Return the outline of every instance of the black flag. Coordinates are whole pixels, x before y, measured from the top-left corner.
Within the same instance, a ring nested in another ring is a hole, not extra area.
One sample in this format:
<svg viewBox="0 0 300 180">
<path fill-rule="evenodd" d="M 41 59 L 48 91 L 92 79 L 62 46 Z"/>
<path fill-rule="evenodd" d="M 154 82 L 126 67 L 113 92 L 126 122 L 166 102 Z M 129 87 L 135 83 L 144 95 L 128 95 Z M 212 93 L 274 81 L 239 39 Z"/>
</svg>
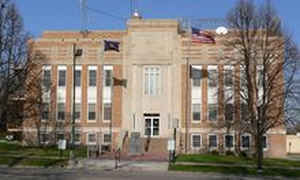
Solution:
<svg viewBox="0 0 300 180">
<path fill-rule="evenodd" d="M 119 52 L 119 46 L 120 42 L 114 41 L 112 41 L 104 40 L 104 51 L 110 51 L 110 50 Z"/>
</svg>

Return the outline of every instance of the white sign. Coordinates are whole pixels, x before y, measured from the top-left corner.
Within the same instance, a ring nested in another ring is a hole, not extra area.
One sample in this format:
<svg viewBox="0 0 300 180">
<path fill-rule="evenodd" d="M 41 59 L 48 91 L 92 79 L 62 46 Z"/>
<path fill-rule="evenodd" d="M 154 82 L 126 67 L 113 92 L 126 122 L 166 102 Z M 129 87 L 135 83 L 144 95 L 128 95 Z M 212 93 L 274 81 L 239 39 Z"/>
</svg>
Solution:
<svg viewBox="0 0 300 180">
<path fill-rule="evenodd" d="M 172 140 L 168 140 L 168 151 L 174 151 L 175 149 L 175 142 L 172 138 Z"/>
<path fill-rule="evenodd" d="M 63 150 L 67 149 L 66 148 L 66 140 L 59 140 L 58 143 L 58 149 Z"/>
</svg>

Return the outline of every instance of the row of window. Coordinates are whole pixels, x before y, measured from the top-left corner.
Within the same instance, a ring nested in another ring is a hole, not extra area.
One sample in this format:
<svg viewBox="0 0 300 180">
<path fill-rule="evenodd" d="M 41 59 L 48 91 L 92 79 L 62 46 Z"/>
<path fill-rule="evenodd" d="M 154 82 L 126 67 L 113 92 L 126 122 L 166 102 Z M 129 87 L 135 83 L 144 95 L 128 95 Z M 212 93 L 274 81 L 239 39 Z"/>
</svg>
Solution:
<svg viewBox="0 0 300 180">
<path fill-rule="evenodd" d="M 218 116 L 218 104 L 219 106 L 218 99 L 218 75 L 217 66 L 208 66 L 207 73 L 209 98 L 208 96 L 208 119 L 213 121 L 217 120 Z M 233 86 L 234 82 L 234 70 L 233 66 L 224 66 L 224 98 L 225 96 L 224 103 L 224 114 L 225 120 L 230 121 L 234 120 L 235 108 L 233 101 L 234 97 L 234 90 Z M 203 76 L 202 66 L 191 66 L 192 90 L 195 91 L 201 90 L 201 83 Z M 193 92 L 192 94 L 192 98 L 193 100 L 191 106 L 192 114 L 192 118 L 194 122 L 200 122 L 201 118 L 202 103 L 201 94 L 195 97 Z M 259 89 L 261 91 L 263 80 L 263 69 L 258 65 L 257 72 L 257 81 Z M 240 110 L 240 114 L 242 119 L 247 119 L 247 103 L 241 100 Z M 246 79 L 245 74 L 243 70 L 241 70 L 242 77 L 240 78 L 242 89 L 244 92 L 247 86 L 245 85 Z M 247 96 L 246 92 L 242 93 Z"/>
<path fill-rule="evenodd" d="M 89 144 L 97 144 L 97 134 L 95 133 L 87 133 L 86 139 L 86 143 Z M 50 139 L 50 135 L 46 132 L 41 132 L 40 137 L 41 143 L 49 143 Z M 106 144 L 110 144 L 111 142 L 111 135 L 106 133 L 104 134 L 103 135 L 103 143 Z M 81 136 L 80 132 L 75 132 L 74 140 L 75 144 L 80 144 L 81 142 Z M 59 132 L 54 136 L 56 136 L 55 139 L 58 144 L 59 139 L 60 140 L 66 139 L 65 138 L 65 134 L 63 132 Z"/>
<path fill-rule="evenodd" d="M 218 83 L 218 75 L 217 66 L 208 66 L 207 75 L 208 82 L 208 86 L 209 88 L 213 88 L 217 87 Z M 200 87 L 201 85 L 201 81 L 203 77 L 203 73 L 202 68 L 200 68 L 196 66 L 192 66 L 191 69 L 191 73 L 192 83 L 193 87 Z M 224 86 L 227 87 L 233 87 L 234 81 L 234 70 L 233 66 L 229 65 L 228 66 L 224 66 L 224 72 L 223 70 L 224 76 Z M 263 83 L 263 78 L 264 72 L 262 67 L 258 65 L 257 70 L 257 83 L 259 87 L 262 87 Z M 242 77 L 240 78 L 242 85 L 244 81 L 245 82 L 246 79 L 245 74 L 243 69 L 240 71 L 242 72 L 241 75 Z"/>
<path fill-rule="evenodd" d="M 192 134 L 191 137 L 191 144 L 193 149 L 197 149 L 202 147 L 203 145 L 203 136 L 200 134 Z M 217 149 L 218 147 L 219 140 L 218 139 L 219 136 L 215 134 L 209 134 L 207 137 L 208 148 Z M 240 145 L 242 149 L 249 149 L 251 145 L 251 136 L 247 134 L 248 135 L 242 135 L 240 138 Z M 235 144 L 234 136 L 229 134 L 223 136 L 224 138 L 224 147 L 229 149 L 234 148 Z M 262 144 L 264 149 L 268 148 L 267 147 L 267 136 L 263 136 L 263 140 Z"/>
<path fill-rule="evenodd" d="M 105 89 L 107 87 L 112 88 L 113 81 L 112 70 L 111 66 L 104 66 L 103 69 L 104 74 L 103 79 L 103 83 Z M 51 66 L 43 66 L 43 79 L 42 83 L 46 91 L 50 90 L 51 82 Z M 57 120 L 66 120 L 65 103 L 65 96 L 57 104 L 57 112 L 56 116 Z M 111 99 L 108 99 L 108 102 L 103 102 L 103 120 L 107 120 L 107 121 L 111 120 L 112 116 L 112 106 Z M 96 87 L 97 75 L 96 66 L 89 66 L 88 70 L 89 78 L 88 82 L 89 87 Z M 96 105 L 96 98 L 94 101 L 88 102 L 88 110 L 87 119 L 90 121 L 96 121 L 96 114 L 97 110 Z M 64 88 L 66 85 L 66 70 L 65 66 L 61 66 L 58 70 L 58 88 Z M 50 100 L 49 97 L 46 101 L 45 99 L 43 105 L 42 120 L 49 120 L 50 104 Z M 76 66 L 75 71 L 74 78 L 76 87 L 81 87 L 81 66 Z M 80 101 L 75 103 L 75 110 L 74 115 L 76 120 L 81 120 L 81 113 L 82 109 Z M 102 97 L 106 98 L 107 101 L 107 97 Z"/>
<path fill-rule="evenodd" d="M 104 103 L 103 112 L 103 120 L 108 121 L 110 121 L 112 118 L 112 104 L 110 103 Z M 96 119 L 96 111 L 97 111 L 96 107 L 96 103 L 88 103 L 88 110 L 87 119 L 90 121 L 95 121 Z M 66 103 L 58 103 L 57 106 L 57 120 L 58 120 L 62 121 L 66 119 L 65 104 Z M 43 105 L 42 119 L 44 120 L 48 120 L 50 115 L 50 112 L 49 103 L 44 102 Z M 75 115 L 75 120 L 80 120 L 81 118 L 81 112 L 82 110 L 81 105 L 80 103 L 76 103 L 75 106 L 75 110 L 74 117 Z"/>
<path fill-rule="evenodd" d="M 91 69 L 88 70 L 88 86 L 91 87 L 96 87 L 97 81 L 97 74 L 96 70 L 91 68 Z M 51 82 L 51 69 L 49 68 L 45 68 L 43 72 L 43 86 L 48 89 L 50 88 Z M 59 69 L 58 72 L 58 87 L 65 87 L 66 85 L 66 69 Z M 104 78 L 105 76 L 104 83 L 103 83 L 105 87 L 108 87 L 112 85 L 112 70 L 108 69 L 104 69 Z M 75 69 L 75 79 L 74 77 L 76 87 L 80 87 L 81 85 L 82 75 L 80 67 L 79 69 Z"/>
</svg>

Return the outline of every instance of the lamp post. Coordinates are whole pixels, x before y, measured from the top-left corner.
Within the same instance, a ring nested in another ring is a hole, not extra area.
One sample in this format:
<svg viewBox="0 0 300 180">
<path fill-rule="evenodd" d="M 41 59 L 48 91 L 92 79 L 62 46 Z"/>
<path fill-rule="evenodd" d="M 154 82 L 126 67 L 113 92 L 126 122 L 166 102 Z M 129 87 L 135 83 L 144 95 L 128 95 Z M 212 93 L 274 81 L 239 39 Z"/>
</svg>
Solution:
<svg viewBox="0 0 300 180">
<path fill-rule="evenodd" d="M 78 57 L 82 55 L 82 49 L 78 49 L 77 50 L 76 45 L 74 42 L 73 47 L 73 63 L 72 61 L 73 69 L 73 97 L 72 106 L 72 114 L 71 131 L 71 147 L 70 156 L 70 160 L 73 160 L 74 158 L 74 154 L 73 152 L 75 144 L 75 117 L 75 100 L 76 94 L 75 96 L 76 90 L 75 76 L 76 68 L 76 57 Z"/>
</svg>

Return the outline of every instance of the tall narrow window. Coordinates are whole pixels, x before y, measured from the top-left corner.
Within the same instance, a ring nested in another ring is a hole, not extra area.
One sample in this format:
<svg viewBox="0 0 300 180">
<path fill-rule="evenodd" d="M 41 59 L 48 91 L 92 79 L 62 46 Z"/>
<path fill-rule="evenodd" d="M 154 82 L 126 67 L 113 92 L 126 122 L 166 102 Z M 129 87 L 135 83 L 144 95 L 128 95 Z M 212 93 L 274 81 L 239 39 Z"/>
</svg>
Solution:
<svg viewBox="0 0 300 180">
<path fill-rule="evenodd" d="M 145 91 L 145 95 L 150 95 L 152 96 L 159 95 L 159 91 L 160 85 L 159 86 L 160 73 L 160 69 L 157 67 L 145 67 L 144 72 L 144 79 L 145 85 L 144 89 Z"/>
<path fill-rule="evenodd" d="M 233 85 L 233 70 L 231 66 L 225 66 L 224 75 L 224 86 L 227 87 L 232 87 Z"/>
<path fill-rule="evenodd" d="M 196 149 L 201 147 L 201 135 L 197 134 L 192 134 L 192 148 L 195 148 Z"/>
<path fill-rule="evenodd" d="M 193 112 L 192 111 L 193 115 L 192 113 L 193 117 L 193 121 L 200 121 L 201 119 L 201 104 L 192 104 L 192 108 Z"/>
<path fill-rule="evenodd" d="M 78 120 L 80 120 L 81 116 L 80 118 L 81 114 L 81 104 L 80 103 L 76 103 L 75 106 L 75 112 L 74 116 L 75 114 L 75 119 Z"/>
<path fill-rule="evenodd" d="M 225 147 L 228 148 L 233 148 L 233 135 L 225 135 Z"/>
<path fill-rule="evenodd" d="M 96 70 L 89 70 L 89 86 L 91 87 L 95 87 L 96 85 Z"/>
<path fill-rule="evenodd" d="M 192 81 L 193 87 L 200 87 L 201 85 L 201 83 L 202 73 L 200 68 L 193 68 L 192 66 Z"/>
<path fill-rule="evenodd" d="M 217 112 L 218 112 L 217 108 L 218 108 L 217 104 L 208 104 L 208 112 L 209 110 L 208 115 L 209 120 L 216 121 L 217 119 Z"/>
<path fill-rule="evenodd" d="M 104 72 L 104 79 L 105 77 L 104 82 L 104 86 L 107 87 L 111 87 L 112 85 L 113 79 L 112 74 L 112 70 L 110 69 L 105 69 Z"/>
<path fill-rule="evenodd" d="M 112 118 L 112 104 L 110 103 L 104 103 L 104 120 L 109 120 L 109 122 Z"/>
<path fill-rule="evenodd" d="M 89 103 L 88 106 L 88 120 L 96 120 L 96 104 L 94 103 Z"/>
<path fill-rule="evenodd" d="M 75 70 L 75 85 L 76 87 L 80 87 L 81 85 L 81 70 Z"/>
<path fill-rule="evenodd" d="M 216 88 L 218 83 L 218 79 L 217 75 L 218 77 L 217 69 L 209 69 L 208 72 L 208 87 L 211 88 Z"/>
<path fill-rule="evenodd" d="M 57 109 L 58 113 L 57 111 L 58 115 L 57 113 L 57 119 L 60 120 L 65 120 L 65 104 L 63 103 L 58 103 L 57 105 Z"/>
<path fill-rule="evenodd" d="M 43 105 L 42 110 L 43 108 L 42 115 L 42 120 L 48 120 L 49 118 L 49 103 L 43 103 Z"/>
<path fill-rule="evenodd" d="M 51 70 L 47 68 L 48 69 L 44 69 L 43 74 L 43 87 L 44 87 L 46 91 L 50 90 L 51 84 Z"/>
<path fill-rule="evenodd" d="M 211 135 L 207 136 L 209 137 L 209 147 L 212 148 L 216 148 L 217 146 L 217 136 L 215 135 Z"/>
<path fill-rule="evenodd" d="M 244 122 L 248 122 L 249 121 L 248 104 L 247 103 L 242 101 L 240 105 L 241 120 Z"/>
<path fill-rule="evenodd" d="M 233 121 L 234 113 L 234 111 L 233 104 L 229 103 L 226 103 L 225 106 L 225 113 L 224 111 L 225 115 L 225 120 L 228 121 Z"/>
<path fill-rule="evenodd" d="M 58 81 L 58 86 L 61 87 L 65 87 L 66 85 L 66 70 L 59 70 L 58 76 L 59 74 Z"/>
<path fill-rule="evenodd" d="M 264 135 L 262 138 L 262 147 L 265 149 L 267 149 L 267 136 Z"/>
<path fill-rule="evenodd" d="M 243 135 L 241 138 L 241 147 L 245 149 L 248 149 L 250 146 L 250 136 L 248 135 Z"/>
</svg>

